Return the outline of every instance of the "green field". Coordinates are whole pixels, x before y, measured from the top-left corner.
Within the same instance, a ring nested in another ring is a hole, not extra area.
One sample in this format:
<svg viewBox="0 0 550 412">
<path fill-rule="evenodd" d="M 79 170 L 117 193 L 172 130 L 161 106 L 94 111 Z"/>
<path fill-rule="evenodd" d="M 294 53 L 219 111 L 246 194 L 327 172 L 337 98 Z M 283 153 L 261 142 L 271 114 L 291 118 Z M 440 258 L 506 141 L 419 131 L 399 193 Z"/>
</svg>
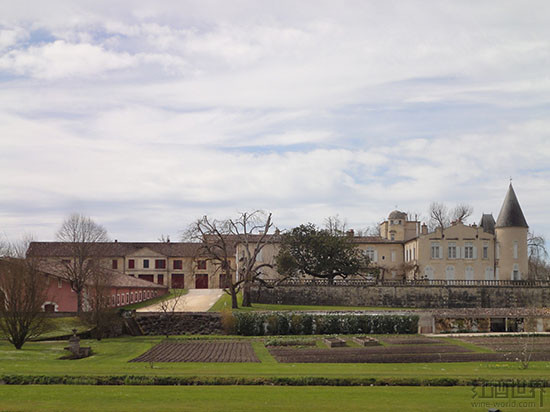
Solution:
<svg viewBox="0 0 550 412">
<path fill-rule="evenodd" d="M 0 411 L 158 411 L 191 411 L 195 412 L 218 411 L 314 412 L 323 411 L 446 411 L 487 411 L 488 407 L 482 407 L 472 403 L 480 401 L 473 398 L 472 388 L 466 387 L 453 387 L 449 388 L 427 387 L 277 387 L 223 386 L 182 387 L 80 386 L 0 386 Z M 536 411 L 545 410 L 539 406 L 540 400 L 537 396 L 536 400 L 522 400 L 533 404 L 515 408 L 503 408 L 503 410 Z M 511 402 L 515 399 L 484 399 L 483 402 Z M 550 395 L 543 394 L 543 405 L 550 403 Z"/>
<path fill-rule="evenodd" d="M 163 337 L 123 337 L 114 339 L 94 340 L 84 340 L 80 343 L 84 346 L 91 346 L 95 354 L 89 358 L 78 360 L 58 360 L 65 352 L 66 342 L 30 342 L 25 344 L 21 350 L 16 350 L 5 341 L 0 341 L 0 374 L 41 375 L 72 375 L 76 376 L 91 375 L 148 375 L 171 376 L 240 376 L 244 377 L 285 376 L 363 377 L 390 378 L 454 377 L 467 379 L 482 378 L 491 379 L 550 378 L 550 362 L 531 362 L 529 369 L 519 369 L 518 364 L 513 362 L 490 363 L 484 362 L 404 364 L 379 363 L 311 364 L 293 364 L 277 363 L 265 347 L 262 339 L 252 339 L 252 343 L 261 363 L 155 363 L 152 368 L 149 363 L 132 363 L 128 362 L 161 341 Z M 452 338 L 444 338 L 449 342 L 457 342 Z M 229 337 L 234 338 L 246 339 L 241 337 Z"/>
<path fill-rule="evenodd" d="M 303 305 L 264 304 L 257 303 L 253 303 L 251 307 L 242 307 L 242 295 L 240 292 L 237 299 L 239 307 L 236 311 L 379 311 L 383 310 L 396 311 L 407 309 L 408 310 L 419 310 L 417 309 L 413 309 L 389 307 L 366 307 L 344 306 L 325 306 Z M 231 296 L 226 293 L 224 293 L 220 298 L 209 310 L 211 312 L 219 312 L 225 309 L 231 309 Z"/>
</svg>

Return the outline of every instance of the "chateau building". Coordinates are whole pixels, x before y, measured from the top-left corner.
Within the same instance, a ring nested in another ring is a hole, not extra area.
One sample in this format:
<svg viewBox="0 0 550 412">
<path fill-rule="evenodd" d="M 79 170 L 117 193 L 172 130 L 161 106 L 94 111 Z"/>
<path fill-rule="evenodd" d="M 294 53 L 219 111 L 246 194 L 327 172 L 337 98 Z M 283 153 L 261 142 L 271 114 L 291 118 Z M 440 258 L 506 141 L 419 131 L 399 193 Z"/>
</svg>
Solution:
<svg viewBox="0 0 550 412">
<path fill-rule="evenodd" d="M 479 224 L 465 225 L 461 222 L 455 222 L 445 228 L 438 227 L 434 232 L 428 232 L 427 226 L 417 221 L 408 220 L 407 214 L 399 211 L 392 211 L 387 220 L 380 224 L 380 238 L 358 239 L 360 246 L 371 257 L 373 264 L 381 268 L 386 279 L 403 278 L 409 280 L 429 279 L 434 280 L 526 280 L 528 275 L 527 240 L 528 226 L 511 183 L 496 221 L 491 214 L 482 214 Z"/>
<path fill-rule="evenodd" d="M 387 219 L 380 224 L 380 236 L 352 236 L 353 242 L 371 259 L 372 265 L 380 270 L 382 279 L 389 280 L 522 280 L 528 280 L 527 241 L 528 226 L 511 183 L 496 221 L 491 214 L 483 214 L 478 224 L 466 225 L 460 222 L 429 232 L 427 226 L 416 220 L 409 220 L 407 214 L 397 210 L 390 213 Z M 165 242 L 115 242 L 100 245 L 105 252 L 102 265 L 114 272 L 160 285 L 177 288 L 220 288 L 227 287 L 229 280 L 218 264 L 201 255 L 201 245 L 197 243 Z M 62 242 L 32 242 L 28 252 L 29 256 L 40 257 L 51 264 L 70 261 L 70 247 Z M 270 242 L 258 257 L 258 263 L 272 263 L 278 251 L 279 234 L 271 235 Z M 235 257 L 231 264 L 238 266 L 240 256 L 244 254 L 243 246 L 236 237 L 231 254 Z M 280 275 L 273 269 L 265 269 L 264 278 L 276 278 Z"/>
</svg>

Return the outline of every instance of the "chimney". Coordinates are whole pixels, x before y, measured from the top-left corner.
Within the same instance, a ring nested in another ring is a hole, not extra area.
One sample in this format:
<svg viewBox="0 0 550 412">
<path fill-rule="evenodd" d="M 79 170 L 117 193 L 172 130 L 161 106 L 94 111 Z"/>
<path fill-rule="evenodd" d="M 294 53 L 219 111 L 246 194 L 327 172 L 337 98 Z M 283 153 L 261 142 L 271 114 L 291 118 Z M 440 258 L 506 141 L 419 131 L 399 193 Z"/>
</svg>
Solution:
<svg viewBox="0 0 550 412">
<path fill-rule="evenodd" d="M 118 240 L 116 239 L 115 238 L 114 243 L 118 243 Z"/>
<path fill-rule="evenodd" d="M 280 235 L 280 231 L 277 227 L 275 230 L 275 235 Z"/>
<path fill-rule="evenodd" d="M 423 235 L 427 235 L 428 233 L 428 229 L 426 224 L 424 222 L 421 227 L 421 234 Z"/>
<path fill-rule="evenodd" d="M 354 237 L 354 231 L 355 230 L 351 229 L 347 231 L 347 236 L 352 237 Z"/>
</svg>

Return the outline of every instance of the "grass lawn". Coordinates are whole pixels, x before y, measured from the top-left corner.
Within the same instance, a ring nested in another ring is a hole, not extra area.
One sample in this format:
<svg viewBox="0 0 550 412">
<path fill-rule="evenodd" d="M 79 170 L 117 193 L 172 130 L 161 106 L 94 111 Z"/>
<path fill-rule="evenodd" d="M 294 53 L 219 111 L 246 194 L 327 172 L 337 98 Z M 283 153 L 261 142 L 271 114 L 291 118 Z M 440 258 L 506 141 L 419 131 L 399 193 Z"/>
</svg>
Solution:
<svg viewBox="0 0 550 412">
<path fill-rule="evenodd" d="M 384 310 L 397 311 L 405 309 L 410 310 L 420 310 L 418 309 L 413 309 L 389 307 L 366 307 L 344 306 L 326 306 L 304 305 L 263 304 L 253 303 L 251 307 L 242 307 L 242 295 L 240 292 L 237 299 L 239 307 L 236 311 L 352 311 L 356 310 L 367 311 L 377 311 Z M 231 309 L 231 296 L 226 293 L 224 293 L 220 298 L 209 310 L 211 312 L 219 312 L 225 309 Z"/>
<path fill-rule="evenodd" d="M 174 289 L 170 289 L 169 293 L 161 296 L 156 297 L 152 299 L 145 301 L 124 306 L 121 308 L 128 310 L 134 310 L 143 308 L 175 297 L 175 293 L 176 293 Z M 188 293 L 188 289 L 178 289 L 177 291 L 183 295 Z"/>
<path fill-rule="evenodd" d="M 155 386 L 151 387 L 111 386 L 8 386 L 0 387 L 0 411 L 138 411 L 247 411 L 286 412 L 349 411 L 466 411 L 484 411 L 496 405 L 492 402 L 505 402 L 520 401 L 513 399 L 483 399 L 482 402 L 491 402 L 491 405 L 478 406 L 479 400 L 473 398 L 472 388 L 466 387 L 279 387 L 219 386 L 175 387 Z M 507 411 L 514 410 L 522 411 L 541 410 L 538 397 L 536 400 L 523 400 L 534 404 L 502 409 Z M 544 393 L 543 402 L 546 406 L 550 401 L 550 395 Z"/>
<path fill-rule="evenodd" d="M 452 377 L 461 378 L 514 379 L 528 378 L 533 379 L 550 378 L 550 362 L 531 362 L 529 368 L 525 370 L 519 369 L 518 364 L 513 362 L 485 362 L 400 364 L 384 363 L 367 363 L 323 364 L 319 363 L 299 364 L 277 363 L 265 347 L 262 339 L 250 339 L 255 351 L 261 362 L 257 363 L 155 363 L 152 369 L 149 363 L 129 363 L 128 361 L 143 353 L 161 341 L 163 337 L 144 337 L 124 337 L 99 341 L 93 340 L 84 340 L 80 343 L 84 346 L 91 346 L 96 355 L 80 360 L 58 360 L 64 353 L 65 342 L 29 342 L 24 345 L 22 350 L 16 350 L 6 341 L 0 341 L 0 374 L 75 376 L 94 375 L 148 375 L 171 376 L 231 376 L 246 377 L 305 376 L 342 377 L 408 378 Z M 249 339 L 241 337 L 222 337 L 232 339 Z M 446 338 L 450 342 L 454 342 L 453 338 Z"/>
</svg>

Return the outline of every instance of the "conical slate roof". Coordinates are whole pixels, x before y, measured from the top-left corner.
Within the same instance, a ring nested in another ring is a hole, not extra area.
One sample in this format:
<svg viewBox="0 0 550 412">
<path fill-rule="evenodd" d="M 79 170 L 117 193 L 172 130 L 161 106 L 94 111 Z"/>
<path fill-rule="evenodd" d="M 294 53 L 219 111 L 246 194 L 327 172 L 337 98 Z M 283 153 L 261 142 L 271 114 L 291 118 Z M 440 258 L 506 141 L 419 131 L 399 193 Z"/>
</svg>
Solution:
<svg viewBox="0 0 550 412">
<path fill-rule="evenodd" d="M 528 225 L 521 209 L 519 202 L 513 189 L 512 184 L 510 184 L 508 191 L 505 198 L 501 209 L 496 222 L 496 227 L 523 227 L 528 228 Z"/>
<path fill-rule="evenodd" d="M 484 232 L 495 234 L 495 221 L 492 214 L 483 214 L 481 220 L 479 224 L 479 226 L 483 228 Z"/>
</svg>

